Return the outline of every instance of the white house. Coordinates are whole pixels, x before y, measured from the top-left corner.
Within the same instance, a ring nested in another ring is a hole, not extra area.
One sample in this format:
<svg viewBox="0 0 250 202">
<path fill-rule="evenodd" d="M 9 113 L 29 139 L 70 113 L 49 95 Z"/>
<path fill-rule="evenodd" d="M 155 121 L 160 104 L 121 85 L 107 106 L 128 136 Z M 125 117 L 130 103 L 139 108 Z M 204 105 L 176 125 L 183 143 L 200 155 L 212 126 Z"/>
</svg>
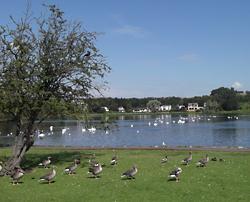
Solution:
<svg viewBox="0 0 250 202">
<path fill-rule="evenodd" d="M 122 106 L 118 108 L 118 112 L 122 112 L 121 113 L 125 112 L 124 106 L 123 108 Z"/>
<path fill-rule="evenodd" d="M 195 111 L 199 110 L 204 109 L 204 107 L 200 107 L 199 108 L 198 103 L 188 103 L 188 107 L 187 111 Z"/>
<path fill-rule="evenodd" d="M 109 112 L 109 111 L 108 107 L 101 107 L 103 108 L 105 112 Z"/>
<path fill-rule="evenodd" d="M 171 105 L 163 105 L 159 107 L 159 111 L 171 111 L 172 107 Z"/>
<path fill-rule="evenodd" d="M 187 111 L 195 111 L 199 109 L 198 103 L 188 103 L 188 106 Z"/>
</svg>

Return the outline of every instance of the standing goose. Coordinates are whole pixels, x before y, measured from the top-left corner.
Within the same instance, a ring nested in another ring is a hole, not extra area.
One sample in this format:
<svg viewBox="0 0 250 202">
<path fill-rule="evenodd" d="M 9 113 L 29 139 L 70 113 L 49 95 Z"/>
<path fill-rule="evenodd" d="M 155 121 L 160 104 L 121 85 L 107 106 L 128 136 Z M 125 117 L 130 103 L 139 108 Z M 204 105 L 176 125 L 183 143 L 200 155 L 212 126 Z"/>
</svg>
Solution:
<svg viewBox="0 0 250 202">
<path fill-rule="evenodd" d="M 38 164 L 39 166 L 43 166 L 44 168 L 48 168 L 48 165 L 52 164 L 51 163 L 51 159 L 50 161 L 51 157 L 50 156 L 46 158 L 48 159 L 42 160 L 44 161 Z"/>
<path fill-rule="evenodd" d="M 0 172 L 2 169 L 2 163 L 4 162 L 0 161 Z"/>
<path fill-rule="evenodd" d="M 56 173 L 55 166 L 53 166 L 51 171 L 45 175 L 39 178 L 41 179 L 38 181 L 47 181 L 49 185 L 51 181 L 56 175 Z"/>
<path fill-rule="evenodd" d="M 110 163 L 110 165 L 116 165 L 118 163 L 118 159 L 117 155 L 114 155 L 111 160 Z"/>
<path fill-rule="evenodd" d="M 74 172 L 76 169 L 78 165 L 78 161 L 80 160 L 76 159 L 75 159 L 73 164 L 65 168 L 64 173 L 65 171 L 65 173 L 70 175 L 71 174 L 75 174 L 75 172 Z"/>
<path fill-rule="evenodd" d="M 209 161 L 208 153 L 207 155 L 206 153 L 206 157 L 198 161 L 196 164 L 197 167 L 206 167 L 206 165 Z"/>
<path fill-rule="evenodd" d="M 161 159 L 161 163 L 166 163 L 168 160 L 168 156 L 166 155 L 165 157 Z"/>
<path fill-rule="evenodd" d="M 133 165 L 131 169 L 128 170 L 121 175 L 121 178 L 127 177 L 129 179 L 135 179 L 134 175 L 135 177 L 135 175 L 138 171 L 137 166 Z"/>
<path fill-rule="evenodd" d="M 181 161 L 183 165 L 188 165 L 192 160 L 192 153 L 190 150 L 189 155 L 189 156 L 185 158 Z"/>
<path fill-rule="evenodd" d="M 89 172 L 87 173 L 91 173 L 93 176 L 94 177 L 96 178 L 100 176 L 99 175 L 102 171 L 102 167 L 100 163 L 98 163 L 90 167 L 89 168 Z"/>
<path fill-rule="evenodd" d="M 13 174 L 11 175 L 12 181 L 13 186 L 14 184 L 18 184 L 18 181 L 21 179 L 25 172 L 24 173 L 24 169 L 23 171 L 20 167 L 15 167 L 14 170 Z"/>
<path fill-rule="evenodd" d="M 170 172 L 168 177 L 170 181 L 171 180 L 176 180 L 174 181 L 179 182 L 180 178 L 179 180 L 180 172 L 181 174 L 182 170 L 179 166 L 178 168 L 175 168 L 174 170 Z"/>
</svg>

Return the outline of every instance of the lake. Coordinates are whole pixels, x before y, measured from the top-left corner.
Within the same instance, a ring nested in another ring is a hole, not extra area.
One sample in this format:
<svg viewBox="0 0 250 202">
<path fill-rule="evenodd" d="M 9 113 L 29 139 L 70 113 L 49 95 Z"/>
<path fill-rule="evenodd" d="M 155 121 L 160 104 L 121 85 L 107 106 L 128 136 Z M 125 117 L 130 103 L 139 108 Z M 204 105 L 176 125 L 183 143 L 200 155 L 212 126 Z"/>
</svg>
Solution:
<svg viewBox="0 0 250 202">
<path fill-rule="evenodd" d="M 109 129 L 105 130 L 98 123 L 100 119 L 92 121 L 87 129 L 83 121 L 69 120 L 63 120 L 47 121 L 42 124 L 36 134 L 37 135 L 35 145 L 52 146 L 73 146 L 96 147 L 153 147 L 176 146 L 185 146 L 189 147 L 196 146 L 223 147 L 221 146 L 245 147 L 250 148 L 250 116 L 201 116 L 189 115 L 185 116 L 175 115 L 132 115 L 126 116 L 120 115 L 115 119 L 113 123 L 108 125 Z M 13 141 L 12 123 L 0 123 L 0 145 L 10 145 Z M 45 136 L 42 138 L 38 137 L 39 133 Z"/>
</svg>

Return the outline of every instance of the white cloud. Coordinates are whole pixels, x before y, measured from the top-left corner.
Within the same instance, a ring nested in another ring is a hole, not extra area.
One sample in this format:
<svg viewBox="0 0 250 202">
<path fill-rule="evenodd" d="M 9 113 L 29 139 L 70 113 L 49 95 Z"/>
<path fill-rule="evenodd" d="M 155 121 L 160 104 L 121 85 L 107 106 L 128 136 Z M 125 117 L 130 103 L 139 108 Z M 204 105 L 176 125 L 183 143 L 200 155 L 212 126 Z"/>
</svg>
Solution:
<svg viewBox="0 0 250 202">
<path fill-rule="evenodd" d="M 243 85 L 239 82 L 237 81 L 235 81 L 232 85 L 233 88 L 237 90 L 241 88 L 242 88 Z"/>
<path fill-rule="evenodd" d="M 122 26 L 113 30 L 113 32 L 125 35 L 127 35 L 135 37 L 142 37 L 146 36 L 147 32 L 141 27 L 128 25 L 123 25 L 125 26 Z"/>
<path fill-rule="evenodd" d="M 185 54 L 178 57 L 179 60 L 183 60 L 182 61 L 191 63 L 199 61 L 199 56 L 197 54 L 193 53 L 187 53 L 189 54 Z"/>
</svg>

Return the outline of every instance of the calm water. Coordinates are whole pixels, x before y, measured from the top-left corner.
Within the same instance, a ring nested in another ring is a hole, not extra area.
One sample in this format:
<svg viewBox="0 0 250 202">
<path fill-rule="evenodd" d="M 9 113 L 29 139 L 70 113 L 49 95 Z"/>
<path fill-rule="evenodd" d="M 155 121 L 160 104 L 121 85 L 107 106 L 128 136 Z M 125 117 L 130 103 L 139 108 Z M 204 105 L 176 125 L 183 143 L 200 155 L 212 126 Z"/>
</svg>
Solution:
<svg viewBox="0 0 250 202">
<path fill-rule="evenodd" d="M 58 121 L 44 122 L 38 130 L 46 136 L 41 139 L 37 137 L 35 143 L 37 145 L 71 146 L 126 147 L 139 146 L 137 147 L 150 146 L 154 147 L 171 146 L 229 146 L 246 147 L 250 148 L 250 116 L 229 117 L 225 116 L 190 116 L 152 115 L 136 115 L 132 116 L 121 116 L 117 118 L 114 123 L 110 125 L 110 130 L 106 131 L 94 122 L 91 124 L 98 129 L 94 132 L 84 131 L 85 126 L 83 122 L 79 121 Z M 13 140 L 12 129 L 13 128 L 11 123 L 0 123 L 0 129 L 1 133 L 0 138 L 0 145 L 10 144 Z M 50 130 L 50 126 L 53 126 L 53 131 Z M 66 132 L 62 132 L 63 128 Z"/>
</svg>

